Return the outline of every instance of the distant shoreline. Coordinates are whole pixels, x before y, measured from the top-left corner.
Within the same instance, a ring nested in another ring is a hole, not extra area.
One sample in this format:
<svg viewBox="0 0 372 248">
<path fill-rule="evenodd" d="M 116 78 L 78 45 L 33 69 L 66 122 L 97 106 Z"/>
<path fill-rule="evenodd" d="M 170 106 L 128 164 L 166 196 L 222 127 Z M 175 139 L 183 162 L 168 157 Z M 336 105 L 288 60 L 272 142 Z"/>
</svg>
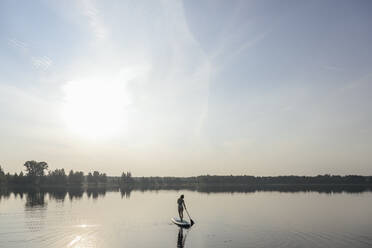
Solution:
<svg viewBox="0 0 372 248">
<path fill-rule="evenodd" d="M 41 193 L 51 193 L 52 195 L 65 194 L 67 193 L 71 196 L 82 195 L 83 193 L 101 195 L 107 192 L 119 192 L 123 195 L 129 195 L 133 191 L 159 191 L 163 190 L 180 191 L 193 191 L 203 193 L 244 193 L 267 192 L 297 193 L 302 192 L 315 192 L 328 194 L 339 193 L 355 193 L 372 192 L 372 183 L 356 184 L 273 184 L 215 184 L 211 183 L 207 184 L 203 183 L 199 184 L 186 184 L 170 185 L 164 184 L 160 185 L 150 184 L 139 184 L 137 183 L 121 185 L 107 183 L 105 184 L 92 184 L 70 185 L 16 185 L 12 184 L 8 185 L 2 185 L 0 188 L 0 195 L 8 195 L 11 193 L 17 194 L 28 193 L 33 194 L 38 192 Z"/>
<path fill-rule="evenodd" d="M 39 177 L 22 176 L 22 177 L 7 174 L 0 187 L 9 186 L 16 187 L 33 186 L 54 187 L 52 186 L 63 187 L 82 187 L 86 188 L 93 187 L 200 187 L 204 186 L 223 187 L 274 187 L 297 186 L 329 186 L 333 185 L 344 186 L 352 185 L 357 186 L 365 186 L 372 185 L 372 176 L 347 175 L 347 176 L 330 175 L 306 176 L 283 176 L 267 177 L 245 176 L 209 176 L 211 175 L 192 177 L 137 177 L 127 176 L 123 173 L 124 176 L 118 177 L 105 176 L 103 181 L 98 176 L 96 181 L 93 177 L 80 175 L 79 180 L 71 180 L 70 176 L 64 175 L 53 176 L 47 175 Z"/>
</svg>

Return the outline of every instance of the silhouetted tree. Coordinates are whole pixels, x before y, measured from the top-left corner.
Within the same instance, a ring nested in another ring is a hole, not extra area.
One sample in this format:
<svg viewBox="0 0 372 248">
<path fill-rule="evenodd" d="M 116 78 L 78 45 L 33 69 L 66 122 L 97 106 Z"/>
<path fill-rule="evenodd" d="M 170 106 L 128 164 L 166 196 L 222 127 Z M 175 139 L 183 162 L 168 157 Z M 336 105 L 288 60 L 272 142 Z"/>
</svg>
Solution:
<svg viewBox="0 0 372 248">
<path fill-rule="evenodd" d="M 6 172 L 5 179 L 6 183 L 11 183 L 13 178 L 10 174 L 9 171 L 7 174 Z"/>
<path fill-rule="evenodd" d="M 93 183 L 94 182 L 92 173 L 90 172 L 89 171 L 87 178 L 88 183 Z"/>
<path fill-rule="evenodd" d="M 0 184 L 5 184 L 6 182 L 5 174 L 1 166 L 0 167 Z"/>
<path fill-rule="evenodd" d="M 67 177 L 64 169 L 56 169 L 53 171 L 49 171 L 48 178 L 48 183 L 52 184 L 65 185 L 67 182 Z"/>
<path fill-rule="evenodd" d="M 27 175 L 28 176 L 44 176 L 44 170 L 47 170 L 48 168 L 48 166 L 46 162 L 39 162 L 32 160 L 33 161 L 29 161 L 25 162 L 24 166 L 26 167 Z"/>
<path fill-rule="evenodd" d="M 133 183 L 133 180 L 131 172 L 122 172 L 122 174 L 120 180 L 120 185 L 123 185 Z"/>
<path fill-rule="evenodd" d="M 19 177 L 17 173 L 15 173 L 11 179 L 10 183 L 14 184 L 18 184 L 19 182 Z"/>
<path fill-rule="evenodd" d="M 23 172 L 21 170 L 20 174 L 19 172 L 18 181 L 14 183 L 16 184 L 21 185 L 23 185 L 27 183 L 26 181 L 26 177 L 25 177 Z"/>
<path fill-rule="evenodd" d="M 74 185 L 81 185 L 84 181 L 84 173 L 82 172 L 74 172 L 72 169 L 69 173 L 68 180 L 69 184 Z"/>
<path fill-rule="evenodd" d="M 107 178 L 106 173 L 102 173 L 104 174 L 100 174 L 99 179 L 100 182 L 103 183 L 107 183 Z"/>
<path fill-rule="evenodd" d="M 29 177 L 30 183 L 36 184 L 39 184 L 44 176 L 44 170 L 48 170 L 48 166 L 46 162 L 38 162 L 33 160 L 31 161 L 26 161 L 24 165 L 26 167 L 27 175 L 28 179 Z"/>
<path fill-rule="evenodd" d="M 100 173 L 99 171 L 95 171 L 94 170 L 93 175 L 90 171 L 87 178 L 88 182 L 88 183 L 92 184 L 96 184 L 96 185 L 100 183 L 106 184 L 107 182 L 107 175 L 104 173 Z"/>
<path fill-rule="evenodd" d="M 94 171 L 93 174 L 93 182 L 96 184 L 98 184 L 99 180 L 99 177 L 100 175 L 98 171 Z"/>
</svg>

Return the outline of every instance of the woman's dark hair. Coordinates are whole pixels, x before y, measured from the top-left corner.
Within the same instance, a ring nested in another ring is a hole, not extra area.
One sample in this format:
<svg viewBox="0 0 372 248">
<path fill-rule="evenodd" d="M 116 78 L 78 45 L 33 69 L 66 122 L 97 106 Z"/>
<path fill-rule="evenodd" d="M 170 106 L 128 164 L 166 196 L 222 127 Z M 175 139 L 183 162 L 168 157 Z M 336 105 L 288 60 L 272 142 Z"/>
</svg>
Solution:
<svg viewBox="0 0 372 248">
<path fill-rule="evenodd" d="M 184 195 L 182 193 L 181 198 L 184 198 Z"/>
</svg>

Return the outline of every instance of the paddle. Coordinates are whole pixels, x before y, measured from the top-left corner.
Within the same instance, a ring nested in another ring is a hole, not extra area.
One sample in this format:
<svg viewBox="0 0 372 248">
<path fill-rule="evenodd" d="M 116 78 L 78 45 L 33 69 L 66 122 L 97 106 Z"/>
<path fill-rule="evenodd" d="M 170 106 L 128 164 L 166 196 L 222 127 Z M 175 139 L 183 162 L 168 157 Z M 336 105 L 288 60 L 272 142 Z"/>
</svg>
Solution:
<svg viewBox="0 0 372 248">
<path fill-rule="evenodd" d="M 186 208 L 185 209 L 187 214 L 190 220 L 191 224 L 191 227 L 194 223 L 194 222 L 191 218 Z"/>
</svg>

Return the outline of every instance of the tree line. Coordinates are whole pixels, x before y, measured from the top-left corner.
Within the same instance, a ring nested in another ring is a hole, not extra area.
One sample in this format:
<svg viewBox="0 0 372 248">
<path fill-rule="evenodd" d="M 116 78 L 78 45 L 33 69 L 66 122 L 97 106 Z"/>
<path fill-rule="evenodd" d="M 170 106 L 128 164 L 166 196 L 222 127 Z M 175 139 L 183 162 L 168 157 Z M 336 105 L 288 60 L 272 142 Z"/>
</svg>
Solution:
<svg viewBox="0 0 372 248">
<path fill-rule="evenodd" d="M 235 176 L 232 175 L 228 176 L 207 175 L 192 177 L 138 177 L 132 178 L 132 184 L 149 185 L 173 185 L 177 186 L 186 185 L 200 185 L 204 184 L 211 185 L 273 185 L 278 184 L 305 185 L 328 184 L 340 184 L 338 185 L 347 184 L 372 184 L 372 176 L 348 175 L 344 176 L 325 174 L 326 175 L 310 176 L 283 176 L 267 177 L 247 176 L 249 175 Z"/>
<path fill-rule="evenodd" d="M 8 184 L 13 185 L 65 185 L 80 186 L 84 184 L 89 185 L 106 185 L 123 187 L 127 187 L 135 185 L 152 186 L 175 186 L 198 185 L 208 184 L 209 185 L 277 185 L 287 184 L 294 185 L 303 185 L 332 184 L 345 185 L 372 184 L 372 176 L 348 175 L 344 176 L 327 174 L 315 176 L 289 176 L 259 177 L 246 175 L 236 176 L 232 175 L 228 176 L 206 175 L 194 177 L 133 177 L 131 172 L 123 172 L 120 177 L 109 177 L 104 173 L 97 171 L 89 172 L 87 176 L 81 171 L 75 171 L 71 170 L 67 173 L 62 169 L 49 170 L 47 162 L 38 162 L 33 160 L 31 161 L 26 161 L 24 165 L 26 173 L 22 172 L 13 174 L 7 173 L 0 167 L 0 185 Z"/>
<path fill-rule="evenodd" d="M 91 185 L 98 185 L 105 184 L 109 181 L 106 173 L 101 173 L 98 171 L 89 172 L 86 177 L 82 171 L 77 171 L 71 170 L 67 174 L 64 169 L 49 170 L 49 165 L 45 162 L 38 162 L 34 160 L 24 162 L 24 173 L 22 170 L 19 174 L 17 173 L 12 174 L 4 172 L 3 168 L 0 165 L 0 185 L 15 185 L 19 186 L 26 185 L 52 185 L 63 186 L 67 185 L 72 186 L 80 186 L 84 184 Z M 123 173 L 125 176 L 125 183 L 130 182 L 131 175 L 129 171 L 128 173 Z"/>
<path fill-rule="evenodd" d="M 324 174 L 326 175 L 308 176 L 293 176 L 295 175 L 287 176 L 269 176 L 265 177 L 247 176 L 248 175 L 240 176 L 212 176 L 208 175 L 195 177 L 198 183 L 213 184 L 218 184 L 222 183 L 227 184 L 306 184 L 368 184 L 372 184 L 372 176 L 348 175 L 344 176 L 336 175 Z"/>
</svg>

